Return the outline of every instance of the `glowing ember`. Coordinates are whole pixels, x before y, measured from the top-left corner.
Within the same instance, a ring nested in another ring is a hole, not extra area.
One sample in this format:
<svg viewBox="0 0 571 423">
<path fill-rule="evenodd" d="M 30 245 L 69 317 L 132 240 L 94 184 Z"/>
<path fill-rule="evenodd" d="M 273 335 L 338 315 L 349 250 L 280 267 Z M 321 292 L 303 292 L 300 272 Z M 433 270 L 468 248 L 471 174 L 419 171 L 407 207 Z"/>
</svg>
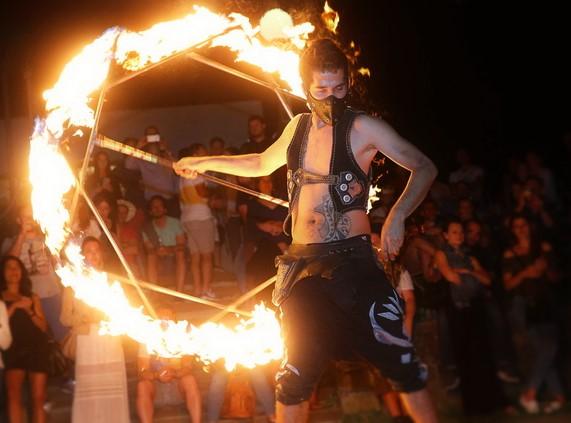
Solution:
<svg viewBox="0 0 571 423">
<path fill-rule="evenodd" d="M 339 14 L 329 6 L 327 0 L 324 6 L 324 10 L 321 15 L 322 19 L 325 24 L 327 29 L 334 34 L 338 33 L 337 32 L 337 27 L 339 23 L 340 19 Z"/>
<path fill-rule="evenodd" d="M 367 213 L 369 213 L 373 207 L 373 203 L 379 200 L 380 199 L 378 195 L 383 190 L 379 187 L 374 187 L 376 186 L 371 185 L 369 189 L 368 201 L 367 208 Z"/>
</svg>

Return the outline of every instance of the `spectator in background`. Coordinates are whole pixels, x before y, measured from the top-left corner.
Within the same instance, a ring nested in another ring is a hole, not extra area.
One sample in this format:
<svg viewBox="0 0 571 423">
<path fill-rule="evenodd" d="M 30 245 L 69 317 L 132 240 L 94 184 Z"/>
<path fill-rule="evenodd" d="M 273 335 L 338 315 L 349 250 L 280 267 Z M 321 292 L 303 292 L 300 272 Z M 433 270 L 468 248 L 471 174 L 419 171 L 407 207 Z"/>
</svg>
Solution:
<svg viewBox="0 0 571 423">
<path fill-rule="evenodd" d="M 117 224 L 117 241 L 125 258 L 133 271 L 136 277 L 142 278 L 145 274 L 145 264 L 143 254 L 142 229 L 145 218 L 143 212 L 135 207 L 133 203 L 120 198 L 117 202 L 118 215 Z"/>
<path fill-rule="evenodd" d="M 99 325 L 102 318 L 102 314 L 76 298 L 70 288 L 65 289 L 61 320 L 64 325 L 71 327 L 71 331 L 75 344 L 75 385 L 72 409 L 72 423 L 81 423 L 85 422 L 94 423 L 126 423 L 130 421 L 129 412 L 126 371 L 123 350 L 120 337 L 99 334 Z M 100 271 L 108 270 L 105 266 L 103 251 L 100 243 L 97 239 L 87 237 L 82 244 L 82 253 L 87 264 Z"/>
<path fill-rule="evenodd" d="M 254 115 L 248 119 L 248 127 L 249 141 L 245 143 L 241 146 L 240 153 L 242 154 L 261 153 L 267 149 L 272 144 L 274 140 L 267 132 L 267 125 L 265 120 L 262 116 Z M 286 166 L 282 166 L 271 174 L 274 179 L 274 190 L 281 194 L 286 194 Z"/>
<path fill-rule="evenodd" d="M 86 190 L 92 198 L 97 195 L 104 192 L 116 201 L 118 199 L 122 197 L 122 192 L 120 186 L 119 181 L 112 172 L 110 160 L 107 152 L 103 150 L 99 150 L 94 155 L 93 161 L 94 167 L 93 173 L 88 176 L 85 183 Z"/>
<path fill-rule="evenodd" d="M 244 154 L 261 153 L 267 149 L 272 143 L 272 139 L 266 134 L 267 127 L 265 119 L 258 115 L 249 116 L 248 123 L 248 128 L 249 140 L 241 146 L 240 153 Z"/>
<path fill-rule="evenodd" d="M 401 249 L 400 260 L 405 269 L 406 268 L 412 279 L 415 291 L 415 303 L 419 305 L 422 309 L 436 310 L 445 306 L 448 299 L 448 287 L 445 283 L 441 281 L 441 274 L 434 266 L 434 258 L 437 250 L 436 246 L 426 239 L 422 237 L 417 223 L 413 219 L 408 219 L 405 223 L 405 239 Z M 373 232 L 380 233 L 380 229 Z"/>
<path fill-rule="evenodd" d="M 153 354 L 149 354 L 145 345 L 140 343 L 138 361 L 139 380 L 137 384 L 137 395 L 136 399 L 137 413 L 141 423 L 153 423 L 154 407 L 157 406 L 185 404 L 192 423 L 201 423 L 201 395 L 195 378 L 192 374 L 194 359 L 188 356 L 172 358 L 165 358 Z M 174 312 L 167 308 L 158 308 L 157 312 L 160 319 L 166 322 L 176 320 Z"/>
<path fill-rule="evenodd" d="M 44 243 L 45 238 L 38 225 L 34 220 L 31 205 L 24 205 L 19 210 L 19 215 L 17 221 L 20 227 L 18 235 L 10 239 L 6 239 L 3 245 L 2 252 L 19 258 L 24 265 L 32 283 L 31 291 L 39 297 L 50 328 L 56 340 L 62 340 L 68 331 L 58 322 L 61 309 L 61 298 L 62 288 L 52 262 L 52 257 Z"/>
<path fill-rule="evenodd" d="M 93 198 L 93 203 L 108 230 L 111 232 L 113 238 L 117 240 L 117 219 L 118 211 L 116 199 L 104 191 Z M 100 240 L 103 250 L 104 258 L 107 268 L 114 272 L 120 271 L 121 267 L 120 261 L 108 237 L 104 235 L 97 238 Z M 100 228 L 102 232 L 102 234 L 104 229 Z"/>
<path fill-rule="evenodd" d="M 543 191 L 545 199 L 551 204 L 555 206 L 559 205 L 559 199 L 555 183 L 555 179 L 552 170 L 544 166 L 541 156 L 535 152 L 528 152 L 526 155 L 525 162 L 531 176 L 534 176 L 540 179 L 544 188 Z"/>
<path fill-rule="evenodd" d="M 78 202 L 78 206 L 77 210 L 76 219 L 72 225 L 72 229 L 75 235 L 80 237 L 82 239 L 88 236 L 94 237 L 98 239 L 101 239 L 102 232 L 97 221 L 91 212 L 84 199 L 80 198 Z"/>
<path fill-rule="evenodd" d="M 12 343 L 8 349 L 2 352 L 5 369 L 5 377 L 7 390 L 9 422 L 14 423 L 23 423 L 22 388 L 27 377 L 29 382 L 33 421 L 35 423 L 46 423 L 46 413 L 44 407 L 47 393 L 48 359 L 48 338 L 46 332 L 48 328 L 39 297 L 33 293 L 31 280 L 25 267 L 21 260 L 14 256 L 5 256 L 2 260 L 0 266 L 0 295 L 7 307 L 10 328 L 13 338 Z"/>
<path fill-rule="evenodd" d="M 185 232 L 191 256 L 191 271 L 195 295 L 213 299 L 217 297 L 211 288 L 213 273 L 213 258 L 217 228 L 215 220 L 209 205 L 209 191 L 203 178 L 199 176 L 197 178 L 191 179 L 180 178 L 180 194 L 181 222 Z M 187 156 L 201 157 L 208 154 L 204 145 L 196 143 L 187 148 L 182 157 Z"/>
<path fill-rule="evenodd" d="M 457 211 L 457 215 L 461 222 L 466 222 L 475 218 L 475 214 L 474 205 L 472 200 L 468 198 L 463 198 L 458 201 Z"/>
<path fill-rule="evenodd" d="M 163 197 L 167 208 L 168 214 L 174 217 L 179 217 L 178 200 L 177 196 L 178 190 L 178 179 L 171 169 L 151 163 L 132 157 L 125 158 L 125 168 L 130 170 L 139 171 L 141 175 L 145 200 L 150 201 L 154 196 L 159 195 Z M 145 137 L 138 143 L 140 148 L 152 154 L 171 160 L 173 160 L 172 154 L 168 150 L 166 141 L 160 134 L 158 130 L 155 126 L 148 126 L 145 131 Z"/>
<path fill-rule="evenodd" d="M 485 287 L 491 283 L 491 278 L 475 258 L 466 254 L 464 247 L 464 234 L 461 222 L 457 219 L 450 219 L 444 227 L 445 246 L 435 254 L 435 264 L 443 276 L 450 284 L 452 305 L 449 310 L 449 321 L 456 360 L 460 377 L 460 388 L 465 415 L 488 413 L 496 410 L 503 405 L 503 396 L 496 375 L 488 329 L 485 317 Z"/>
<path fill-rule="evenodd" d="M 283 226 L 287 213 L 287 209 L 274 203 L 258 198 L 250 198 L 246 204 L 246 214 L 245 243 L 252 246 L 253 250 L 251 257 L 247 262 L 247 278 L 249 286 L 254 286 L 262 282 L 275 273 L 275 257 L 285 252 L 290 241 L 283 231 Z M 263 194 L 274 196 L 272 176 L 264 176 L 257 179 L 256 189 Z"/>
<path fill-rule="evenodd" d="M 523 215 L 514 215 L 509 222 L 512 239 L 510 247 L 503 252 L 503 281 L 510 298 L 510 316 L 514 332 L 524 332 L 533 349 L 534 356 L 525 389 L 520 398 L 520 403 L 528 413 L 534 414 L 540 412 L 536 393 L 545 385 L 551 398 L 543 410 L 547 413 L 557 411 L 563 406 L 565 399 L 557 371 L 555 361 L 559 346 L 559 333 L 556 321 L 555 300 L 551 285 L 557 278 L 553 262 L 553 252 L 550 244 L 540 240 L 532 230 L 529 220 Z"/>
<path fill-rule="evenodd" d="M 8 313 L 6 305 L 0 297 L 0 421 L 4 421 L 6 417 L 5 414 L 6 409 L 5 404 L 4 372 L 4 363 L 2 359 L 2 352 L 9 348 L 12 342 L 12 338 Z"/>
<path fill-rule="evenodd" d="M 94 197 L 93 202 L 99 214 L 107 227 L 114 236 L 117 232 L 117 203 L 115 198 L 110 195 L 106 193 L 102 192 Z"/>
<path fill-rule="evenodd" d="M 212 375 L 208 390 L 207 403 L 207 414 L 206 423 L 218 423 L 224 401 L 226 389 L 229 379 L 232 375 L 226 371 L 221 364 L 216 363 Z M 274 393 L 268 381 L 268 379 L 262 367 L 255 367 L 251 369 L 241 369 L 237 370 L 247 372 L 250 383 L 255 393 L 257 401 L 261 404 L 269 423 L 275 423 L 275 404 Z"/>
<path fill-rule="evenodd" d="M 444 246 L 444 240 L 442 234 L 442 229 L 440 225 L 440 213 L 436 202 L 430 199 L 425 199 L 419 209 L 420 223 L 420 227 L 423 238 L 428 241 L 436 247 Z"/>
<path fill-rule="evenodd" d="M 551 213 L 545 206 L 542 193 L 543 191 L 542 181 L 534 177 L 528 179 L 524 189 L 520 191 L 518 201 L 514 210 L 514 213 L 525 214 L 526 216 L 543 236 L 547 239 L 551 238 L 552 232 L 555 222 Z"/>
<path fill-rule="evenodd" d="M 209 144 L 209 150 L 208 155 L 212 156 L 219 155 L 225 155 L 225 142 L 222 138 L 218 137 L 214 137 L 210 139 Z"/>
<path fill-rule="evenodd" d="M 144 245 L 147 252 L 147 275 L 150 281 L 164 285 L 174 285 L 176 289 L 182 292 L 184 288 L 186 270 L 185 259 L 185 233 L 179 220 L 173 217 L 167 215 L 166 201 L 159 195 L 152 197 L 149 203 L 149 209 L 151 220 L 144 225 L 143 234 Z"/>
<path fill-rule="evenodd" d="M 456 158 L 459 168 L 451 173 L 449 177 L 449 182 L 453 188 L 460 183 L 465 183 L 472 198 L 476 200 L 480 200 L 482 196 L 483 185 L 483 181 L 485 174 L 482 168 L 472 163 L 472 160 L 467 150 L 463 149 L 458 149 L 456 153 Z"/>
<path fill-rule="evenodd" d="M 126 163 L 132 159 L 125 155 L 120 155 L 120 159 L 117 163 L 117 166 L 113 169 L 112 174 L 119 180 L 124 192 L 123 197 L 134 204 L 139 209 L 145 209 L 146 203 L 140 173 L 136 170 L 126 168 Z M 124 139 L 123 143 L 132 147 L 141 148 L 142 143 L 141 143 L 135 138 L 128 137 Z"/>
<path fill-rule="evenodd" d="M 497 370 L 497 377 L 505 383 L 515 383 L 520 381 L 515 374 L 515 363 L 513 347 L 511 341 L 511 334 L 500 304 L 504 298 L 503 285 L 498 277 L 501 252 L 490 239 L 489 235 L 483 233 L 483 225 L 477 220 L 470 220 L 464 223 L 465 242 L 466 252 L 477 260 L 491 277 L 491 284 L 488 288 L 485 297 L 484 308 L 488 324 L 493 354 Z"/>
</svg>

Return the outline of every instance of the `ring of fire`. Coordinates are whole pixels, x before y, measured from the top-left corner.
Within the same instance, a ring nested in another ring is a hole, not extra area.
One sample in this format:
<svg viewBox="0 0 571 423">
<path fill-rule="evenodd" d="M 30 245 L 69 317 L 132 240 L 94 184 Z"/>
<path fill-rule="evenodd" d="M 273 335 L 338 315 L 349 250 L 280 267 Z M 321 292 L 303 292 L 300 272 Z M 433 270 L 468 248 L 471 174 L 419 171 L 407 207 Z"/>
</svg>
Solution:
<svg viewBox="0 0 571 423">
<path fill-rule="evenodd" d="M 216 14 L 203 7 L 194 7 L 194 12 L 178 20 L 159 23 L 142 32 L 133 32 L 115 27 L 108 30 L 85 48 L 67 64 L 54 87 L 44 92 L 46 118 L 36 118 L 34 131 L 31 137 L 29 162 L 34 218 L 39 224 L 46 237 L 46 245 L 57 260 L 56 271 L 64 286 L 72 288 L 77 298 L 104 313 L 106 320 L 102 323 L 101 330 L 112 335 L 127 335 L 136 341 L 145 344 L 150 352 L 165 356 L 194 355 L 206 364 L 222 359 L 229 370 L 239 364 L 250 368 L 282 357 L 283 348 L 279 324 L 273 312 L 262 305 L 256 306 L 252 318 L 231 328 L 209 322 L 197 327 L 185 321 L 164 321 L 153 319 L 144 313 L 142 308 L 130 305 L 119 283 L 108 281 L 108 275 L 86 265 L 70 228 L 70 214 L 66 206 L 70 193 L 76 185 L 76 177 L 58 148 L 64 132 L 71 128 L 96 126 L 97 113 L 89 105 L 90 97 L 105 86 L 111 65 L 118 66 L 129 72 L 143 70 L 169 57 L 207 43 L 210 47 L 223 46 L 235 51 L 238 61 L 245 61 L 258 66 L 266 72 L 279 74 L 280 78 L 288 84 L 292 93 L 304 98 L 298 71 L 299 54 L 314 26 L 307 22 L 277 31 L 288 38 L 277 46 L 263 41 L 259 36 L 260 28 L 252 26 L 245 16 L 233 13 L 228 15 Z M 286 21 L 281 13 L 280 22 Z"/>
</svg>

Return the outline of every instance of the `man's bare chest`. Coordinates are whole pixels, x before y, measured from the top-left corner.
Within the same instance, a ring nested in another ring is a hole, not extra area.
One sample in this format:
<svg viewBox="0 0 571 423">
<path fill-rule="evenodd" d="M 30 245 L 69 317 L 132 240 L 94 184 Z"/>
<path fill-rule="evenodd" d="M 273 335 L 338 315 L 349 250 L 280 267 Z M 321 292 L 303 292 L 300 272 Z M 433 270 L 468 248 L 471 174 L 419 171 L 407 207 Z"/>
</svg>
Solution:
<svg viewBox="0 0 571 423">
<path fill-rule="evenodd" d="M 357 134 L 352 131 L 346 142 L 335 145 L 333 138 L 333 131 L 331 126 L 326 126 L 322 128 L 317 128 L 313 124 L 310 129 L 304 146 L 301 150 L 303 167 L 307 171 L 321 175 L 329 175 L 333 155 L 341 153 L 334 150 L 344 148 L 350 154 L 365 173 L 367 173 L 372 159 L 376 151 L 367 148 Z"/>
</svg>

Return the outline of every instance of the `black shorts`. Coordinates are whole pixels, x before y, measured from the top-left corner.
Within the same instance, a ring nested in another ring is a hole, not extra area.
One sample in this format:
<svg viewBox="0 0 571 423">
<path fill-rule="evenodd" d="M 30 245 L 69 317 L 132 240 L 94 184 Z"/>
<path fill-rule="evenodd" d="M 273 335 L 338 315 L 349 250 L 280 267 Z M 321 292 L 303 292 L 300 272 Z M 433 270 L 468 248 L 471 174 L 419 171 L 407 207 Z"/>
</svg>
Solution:
<svg viewBox="0 0 571 423">
<path fill-rule="evenodd" d="M 363 358 L 378 368 L 396 391 L 409 392 L 420 390 L 425 386 L 427 375 L 426 368 L 417 358 L 413 345 L 403 330 L 404 307 L 402 301 L 389 282 L 375 256 L 368 236 L 360 236 L 333 243 L 317 244 L 318 248 L 326 249 L 328 263 L 334 263 L 329 272 L 321 272 L 299 280 L 281 306 L 283 334 L 286 346 L 286 354 L 280 371 L 277 375 L 277 400 L 287 405 L 294 404 L 307 400 L 329 360 Z M 304 250 L 315 253 L 316 243 L 307 247 L 291 246 L 297 256 L 303 256 Z"/>
</svg>

